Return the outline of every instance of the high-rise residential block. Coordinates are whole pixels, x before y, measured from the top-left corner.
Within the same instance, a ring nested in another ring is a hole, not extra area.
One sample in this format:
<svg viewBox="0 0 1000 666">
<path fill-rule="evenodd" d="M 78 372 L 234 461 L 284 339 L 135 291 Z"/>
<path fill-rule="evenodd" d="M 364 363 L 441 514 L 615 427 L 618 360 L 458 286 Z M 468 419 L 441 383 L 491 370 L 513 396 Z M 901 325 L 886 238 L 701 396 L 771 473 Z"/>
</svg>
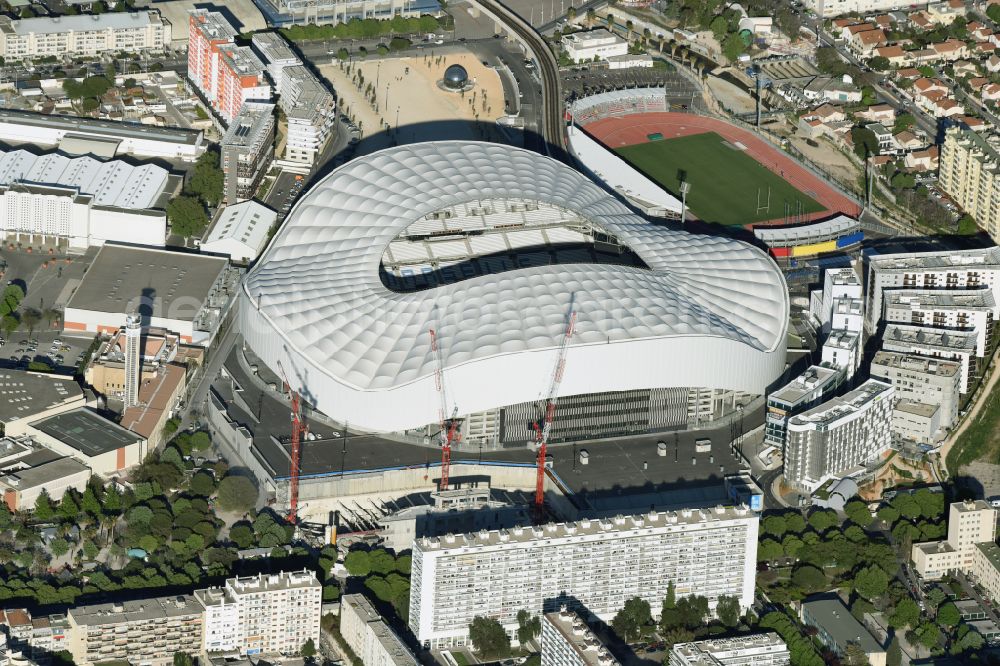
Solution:
<svg viewBox="0 0 1000 666">
<path fill-rule="evenodd" d="M 962 376 L 960 363 L 911 354 L 883 350 L 875 353 L 869 372 L 873 377 L 885 380 L 893 385 L 898 408 L 902 401 L 932 407 L 938 427 L 921 437 L 915 430 L 906 429 L 906 424 L 912 420 L 894 411 L 893 418 L 893 432 L 902 437 L 915 441 L 929 443 L 939 432 L 949 430 L 957 420 Z"/>
<path fill-rule="evenodd" d="M 993 333 L 994 322 L 1000 310 L 991 289 L 978 288 L 965 290 L 914 289 L 888 290 L 884 293 L 884 321 L 937 329 L 975 331 L 977 356 L 984 356 Z"/>
<path fill-rule="evenodd" d="M 597 635 L 593 633 L 579 614 L 564 606 L 558 611 L 543 614 L 541 621 L 541 666 L 618 666 L 619 662 L 613 656 Z"/>
<path fill-rule="evenodd" d="M 171 25 L 154 9 L 132 12 L 112 12 L 100 14 L 83 14 L 68 16 L 15 19 L 0 16 L 0 56 L 9 61 L 18 61 L 28 58 L 44 57 L 91 56 L 106 53 L 160 51 L 171 41 Z"/>
<path fill-rule="evenodd" d="M 811 493 L 827 480 L 845 475 L 867 462 L 875 460 L 889 449 L 891 442 L 891 420 L 894 390 L 890 384 L 874 380 L 868 380 L 856 389 L 791 418 L 788 422 L 784 462 L 784 475 L 789 484 Z"/>
<path fill-rule="evenodd" d="M 677 643 L 672 647 L 668 660 L 668 666 L 785 666 L 790 664 L 790 656 L 787 646 L 778 634 L 770 632 L 727 638 L 711 639 L 686 643 Z"/>
<path fill-rule="evenodd" d="M 911 556 L 915 571 L 923 578 L 929 580 L 938 579 L 950 571 L 967 572 L 972 568 L 977 544 L 992 543 L 996 532 L 997 510 L 983 500 L 963 502 L 955 502 L 950 505 L 948 521 L 948 535 L 945 540 L 912 544 Z"/>
<path fill-rule="evenodd" d="M 365 666 L 418 666 L 419 661 L 400 638 L 384 620 L 371 603 L 361 593 L 342 596 L 340 606 L 340 623 L 339 630 L 345 641 Z"/>
<path fill-rule="evenodd" d="M 203 649 L 207 652 L 229 652 L 249 656 L 267 653 L 290 655 L 298 654 L 304 644 L 311 639 L 318 648 L 320 637 L 320 627 L 322 586 L 310 570 L 227 579 L 224 587 L 199 590 L 194 594 L 204 611 L 204 632 Z"/>
<path fill-rule="evenodd" d="M 1000 193 L 1000 147 L 997 136 L 984 136 L 975 131 L 962 129 L 955 126 L 946 130 L 939 158 L 939 182 L 942 189 L 958 203 L 995 241 L 1000 240 L 1000 207 L 996 203 Z"/>
<path fill-rule="evenodd" d="M 273 104 L 253 102 L 246 102 L 242 107 L 239 113 L 230 125 L 221 142 L 221 165 L 224 175 L 224 187 L 223 191 L 225 203 L 229 205 L 252 199 L 258 185 L 266 173 L 274 154 L 275 122 Z"/>
<path fill-rule="evenodd" d="M 630 597 L 641 596 L 657 613 L 671 581 L 678 597 L 695 594 L 707 597 L 713 609 L 720 595 L 735 595 L 744 609 L 753 601 L 758 515 L 743 507 L 719 507 L 712 509 L 663 512 L 576 521 L 420 539 L 414 541 L 410 604 L 410 626 L 419 641 L 430 648 L 468 644 L 468 624 L 478 615 L 496 618 L 512 636 L 516 634 L 518 611 L 524 609 L 534 615 L 560 608 L 560 604 L 581 605 L 601 619 L 610 620 Z"/>
<path fill-rule="evenodd" d="M 910 354 L 958 363 L 960 370 L 960 393 L 967 393 L 978 366 L 977 347 L 977 336 L 975 331 L 966 331 L 939 329 L 901 324 L 890 324 L 885 327 L 881 345 L 884 351 Z"/>
</svg>

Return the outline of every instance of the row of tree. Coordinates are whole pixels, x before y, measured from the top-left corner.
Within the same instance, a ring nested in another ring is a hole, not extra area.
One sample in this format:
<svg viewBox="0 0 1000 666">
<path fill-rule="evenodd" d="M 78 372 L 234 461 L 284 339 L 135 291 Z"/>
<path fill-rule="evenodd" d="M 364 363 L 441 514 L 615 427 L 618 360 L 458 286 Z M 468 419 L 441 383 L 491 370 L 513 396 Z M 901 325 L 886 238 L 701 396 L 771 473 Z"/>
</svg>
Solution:
<svg viewBox="0 0 1000 666">
<path fill-rule="evenodd" d="M 166 211 L 173 233 L 186 237 L 200 237 L 204 232 L 209 220 L 207 209 L 217 207 L 222 201 L 225 177 L 220 165 L 220 158 L 217 149 L 207 151 L 198 158 L 188 178 L 182 194 L 172 199 L 167 205 Z"/>
<path fill-rule="evenodd" d="M 354 18 L 346 23 L 319 26 L 313 24 L 295 25 L 280 31 L 289 40 L 294 42 L 340 40 L 350 40 L 373 39 L 389 35 L 410 35 L 432 33 L 440 29 L 443 25 L 435 17 L 428 15 L 408 18 L 396 16 L 388 20 Z"/>
</svg>

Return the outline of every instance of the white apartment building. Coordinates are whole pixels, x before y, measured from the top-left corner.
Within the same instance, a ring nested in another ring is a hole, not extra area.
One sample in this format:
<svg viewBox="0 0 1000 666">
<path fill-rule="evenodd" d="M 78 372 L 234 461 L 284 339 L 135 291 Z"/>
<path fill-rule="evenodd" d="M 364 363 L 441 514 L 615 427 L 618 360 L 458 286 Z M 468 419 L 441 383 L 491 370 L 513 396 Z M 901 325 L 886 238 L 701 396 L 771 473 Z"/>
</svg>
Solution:
<svg viewBox="0 0 1000 666">
<path fill-rule="evenodd" d="M 906 401 L 935 408 L 939 428 L 946 431 L 952 427 L 957 419 L 960 399 L 962 373 L 959 363 L 904 353 L 883 350 L 876 353 L 871 364 L 870 375 L 893 384 L 897 401 Z M 902 424 L 897 424 L 897 415 L 893 415 L 893 431 L 898 435 L 905 437 Z M 901 415 L 900 420 L 907 420 Z"/>
<path fill-rule="evenodd" d="M 821 363 L 826 366 L 840 369 L 844 371 L 846 379 L 851 379 L 860 365 L 862 354 L 862 341 L 860 332 L 837 329 L 833 329 L 823 342 L 821 353 Z M 857 319 L 861 317 L 860 313 L 856 313 Z"/>
<path fill-rule="evenodd" d="M 1000 287 L 1000 247 L 993 247 L 970 250 L 877 255 L 868 257 L 867 279 L 866 332 L 873 333 L 884 316 L 884 299 L 886 290 L 969 290 L 988 289 L 992 291 L 994 301 L 1000 300 L 997 292 Z"/>
<path fill-rule="evenodd" d="M 252 38 L 253 48 L 266 64 L 266 70 L 279 96 L 278 103 L 286 117 L 288 125 L 284 159 L 310 166 L 314 163 L 317 155 L 330 139 L 337 115 L 335 99 L 329 89 L 301 62 L 285 39 L 279 33 L 257 33 Z"/>
<path fill-rule="evenodd" d="M 16 19 L 0 16 L 0 56 L 7 60 L 19 60 L 38 57 L 94 55 L 111 52 L 161 51 L 171 41 L 171 26 L 155 9 L 134 12 L 115 12 L 99 14 L 84 14 L 69 16 Z"/>
<path fill-rule="evenodd" d="M 1000 546 L 992 541 L 976 544 L 971 568 L 967 573 L 972 580 L 984 589 L 988 598 L 994 603 L 1000 602 Z"/>
<path fill-rule="evenodd" d="M 767 410 L 765 424 L 765 443 L 783 450 L 785 445 L 788 420 L 793 416 L 819 404 L 840 385 L 843 373 L 837 369 L 823 366 L 810 366 L 807 370 L 783 387 L 767 396 Z"/>
<path fill-rule="evenodd" d="M 910 324 L 915 326 L 961 330 L 974 332 L 976 340 L 976 356 L 984 356 L 993 332 L 993 325 L 999 309 L 991 289 L 952 290 L 888 289 L 883 293 L 884 307 L 884 317 L 887 322 Z"/>
<path fill-rule="evenodd" d="M 823 288 L 812 291 L 810 295 L 810 313 L 823 335 L 828 334 L 832 329 L 855 330 L 860 331 L 863 317 L 863 286 L 857 273 L 851 268 L 837 268 L 824 271 Z"/>
<path fill-rule="evenodd" d="M 224 199 L 227 206 L 253 199 L 258 186 L 272 164 L 276 126 L 273 104 L 260 102 L 246 102 L 232 121 L 220 144 L 221 154 L 221 165 L 224 175 Z"/>
<path fill-rule="evenodd" d="M 784 476 L 791 485 L 811 493 L 829 479 L 852 474 L 868 461 L 875 460 L 889 449 L 891 442 L 891 420 L 894 390 L 890 384 L 874 380 L 868 380 L 856 389 L 791 418 L 788 423 L 784 462 Z"/>
<path fill-rule="evenodd" d="M 340 605 L 340 632 L 347 644 L 365 666 L 418 666 L 420 662 L 400 638 L 387 624 L 365 596 L 357 593 L 343 596 Z"/>
<path fill-rule="evenodd" d="M 998 149 L 999 138 L 995 135 L 985 136 L 971 130 L 963 130 L 956 126 L 946 130 L 939 158 L 939 181 L 942 189 L 954 199 L 958 205 L 975 219 L 978 225 L 986 231 L 994 241 L 1000 241 L 1000 206 L 997 202 L 1000 197 L 1000 153 Z"/>
<path fill-rule="evenodd" d="M 311 23 L 315 25 L 346 23 L 355 18 L 388 20 L 396 16 L 409 17 L 418 17 L 425 14 L 438 16 L 441 12 L 441 7 L 437 0 L 267 0 L 267 3 L 274 14 L 274 23 L 302 24 Z M 272 12 L 268 10 L 269 17 Z"/>
<path fill-rule="evenodd" d="M 969 384 L 977 366 L 977 337 L 974 331 L 953 331 L 898 324 L 886 325 L 882 340 L 882 350 L 910 354 L 948 361 L 954 361 L 960 365 L 960 391 L 965 394 L 969 389 Z"/>
<path fill-rule="evenodd" d="M 767 632 L 731 638 L 712 639 L 674 645 L 669 656 L 668 666 L 785 666 L 790 664 L 790 656 L 787 646 L 777 633 Z"/>
<path fill-rule="evenodd" d="M 224 587 L 199 590 L 194 593 L 204 610 L 204 631 L 202 649 L 207 652 L 221 652 L 244 656 L 267 654 L 296 655 L 309 638 L 319 646 L 322 586 L 312 571 L 300 571 L 227 579 Z"/>
<path fill-rule="evenodd" d="M 582 618 L 575 612 L 564 606 L 559 611 L 543 614 L 541 621 L 541 666 L 619 666 L 619 662 L 614 658 L 603 643 L 589 628 Z"/>
<path fill-rule="evenodd" d="M 562 37 L 562 45 L 568 56 L 574 63 L 589 62 L 596 60 L 604 60 L 609 58 L 628 54 L 628 43 L 622 38 L 610 32 L 606 29 L 601 28 L 595 30 L 572 33 Z"/>
<path fill-rule="evenodd" d="M 911 556 L 915 570 L 924 580 L 936 580 L 951 571 L 969 572 L 973 565 L 977 544 L 992 543 L 995 537 L 997 516 L 997 510 L 982 500 L 965 502 L 955 502 L 950 505 L 948 522 L 948 535 L 945 540 L 912 544 Z"/>
<path fill-rule="evenodd" d="M 578 602 L 599 618 L 609 621 L 631 596 L 644 598 L 657 613 L 671 580 L 679 597 L 694 594 L 705 595 L 713 608 L 720 595 L 735 595 L 744 609 L 753 602 L 758 525 L 758 515 L 743 507 L 720 507 L 709 509 L 662 512 L 490 531 L 417 539 L 413 546 L 409 624 L 420 643 L 435 649 L 468 643 L 468 625 L 476 615 L 497 619 L 512 636 L 516 635 L 518 611 L 524 609 L 533 614 L 552 611 L 563 603 Z"/>
<path fill-rule="evenodd" d="M 910 7 L 913 3 L 903 0 L 805 0 L 805 6 L 813 11 L 822 18 L 829 18 L 848 14 L 863 15 L 880 12 L 885 12 Z"/>
</svg>

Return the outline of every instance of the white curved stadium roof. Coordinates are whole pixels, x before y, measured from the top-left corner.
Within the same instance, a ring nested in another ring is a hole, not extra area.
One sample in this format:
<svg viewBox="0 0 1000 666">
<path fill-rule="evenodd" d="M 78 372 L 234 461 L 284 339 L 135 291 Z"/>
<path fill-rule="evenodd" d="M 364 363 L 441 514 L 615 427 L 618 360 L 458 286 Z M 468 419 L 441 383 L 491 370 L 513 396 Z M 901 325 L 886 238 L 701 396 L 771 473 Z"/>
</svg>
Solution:
<svg viewBox="0 0 1000 666">
<path fill-rule="evenodd" d="M 727 388 L 761 394 L 784 368 L 788 301 L 784 280 L 773 262 L 756 248 L 733 240 L 696 235 L 647 222 L 581 174 L 560 163 L 532 152 L 496 144 L 449 141 L 400 146 L 354 160 L 329 175 L 302 198 L 244 283 L 241 323 L 246 342 L 271 368 L 280 364 L 303 397 L 334 419 L 369 431 L 398 431 L 438 421 L 439 406 L 430 329 L 438 329 L 449 409 L 468 414 L 538 398 L 547 389 L 571 308 L 577 312 L 576 331 L 570 343 L 560 395 L 661 387 Z M 586 263 L 534 266 L 406 293 L 391 292 L 378 276 L 386 246 L 413 223 L 450 206 L 496 200 L 532 201 L 566 209 L 631 248 L 649 268 Z"/>
</svg>

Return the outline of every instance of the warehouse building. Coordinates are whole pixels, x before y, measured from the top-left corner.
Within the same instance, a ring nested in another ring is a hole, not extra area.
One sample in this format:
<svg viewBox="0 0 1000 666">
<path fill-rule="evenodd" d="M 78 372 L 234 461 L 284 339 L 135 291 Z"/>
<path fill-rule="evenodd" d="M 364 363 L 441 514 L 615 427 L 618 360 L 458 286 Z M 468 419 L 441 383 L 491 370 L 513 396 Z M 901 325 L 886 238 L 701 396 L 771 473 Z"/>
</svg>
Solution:
<svg viewBox="0 0 1000 666">
<path fill-rule="evenodd" d="M 145 438 L 101 416 L 92 410 L 83 408 L 46 418 L 32 423 L 27 430 L 28 434 L 50 449 L 62 455 L 75 458 L 89 467 L 94 473 L 107 478 L 141 463 L 149 450 Z"/>
<path fill-rule="evenodd" d="M 121 12 L 13 19 L 6 16 L 0 17 L 0 56 L 9 61 L 51 56 L 90 56 L 108 53 L 128 52 L 161 51 L 171 42 L 171 25 L 161 19 L 159 12 L 154 10 Z"/>
<path fill-rule="evenodd" d="M 232 261 L 243 264 L 251 263 L 263 250 L 269 238 L 270 229 L 277 222 L 277 213 L 256 201 L 251 200 L 227 206 L 220 211 L 215 222 L 201 244 L 202 253 L 228 256 Z"/>
<path fill-rule="evenodd" d="M 91 470 L 79 460 L 63 455 L 43 446 L 29 436 L 13 437 L 0 437 L 0 492 L 9 511 L 32 510 L 39 496 L 44 492 L 50 497 L 57 500 L 62 497 L 66 490 L 72 488 L 80 492 L 84 490 L 91 475 Z"/>
<path fill-rule="evenodd" d="M 18 436 L 26 433 L 30 423 L 45 418 L 97 403 L 93 395 L 84 391 L 72 376 L 7 369 L 0 369 L 0 421 L 7 436 Z"/>
<path fill-rule="evenodd" d="M 268 103 L 248 102 L 243 104 L 237 116 L 232 121 L 221 142 L 221 165 L 224 175 L 224 201 L 230 205 L 252 199 L 259 184 L 271 164 L 274 153 L 275 128 L 274 105 Z"/>
<path fill-rule="evenodd" d="M 891 442 L 891 425 L 894 391 L 892 385 L 876 380 L 868 380 L 856 389 L 793 417 L 788 421 L 784 463 L 784 476 L 787 482 L 797 488 L 811 493 L 829 479 L 851 474 L 866 463 L 875 460 L 889 450 Z"/>
<path fill-rule="evenodd" d="M 516 637 L 518 611 L 524 609 L 533 615 L 558 609 L 561 604 L 583 605 L 591 614 L 609 622 L 629 598 L 638 596 L 648 601 L 656 614 L 671 582 L 678 597 L 697 594 L 707 597 L 713 609 L 720 595 L 735 595 L 743 609 L 753 604 L 758 526 L 758 515 L 743 507 L 719 507 L 712 509 L 663 512 L 578 521 L 417 539 L 413 544 L 409 624 L 420 643 L 433 649 L 469 644 L 468 626 L 475 616 L 491 617 L 500 622 L 512 637 Z"/>
<path fill-rule="evenodd" d="M 137 309 L 144 327 L 160 328 L 178 335 L 182 343 L 208 346 L 231 307 L 233 294 L 239 282 L 240 271 L 231 269 L 224 258 L 170 251 L 108 244 L 102 247 L 65 308 L 63 325 L 65 333 L 114 333 L 124 326 L 127 314 Z"/>
<path fill-rule="evenodd" d="M 0 109 L 0 141 L 14 145 L 26 143 L 47 147 L 55 147 L 65 154 L 81 154 L 77 148 L 80 142 L 92 143 L 96 140 L 105 146 L 101 156 L 110 157 L 126 154 L 142 157 L 154 157 L 194 161 L 209 147 L 201 131 L 175 128 L 162 128 L 137 124 L 68 116 L 46 115 L 24 111 Z"/>
<path fill-rule="evenodd" d="M 24 149 L 0 153 L 0 228 L 7 242 L 31 247 L 52 246 L 78 252 L 109 241 L 162 247 L 166 238 L 166 204 L 179 185 L 178 179 L 172 178 L 166 169 L 155 165 L 134 166 L 121 160 L 101 161 L 89 156 L 72 158 L 59 154 L 36 155 Z"/>
</svg>

